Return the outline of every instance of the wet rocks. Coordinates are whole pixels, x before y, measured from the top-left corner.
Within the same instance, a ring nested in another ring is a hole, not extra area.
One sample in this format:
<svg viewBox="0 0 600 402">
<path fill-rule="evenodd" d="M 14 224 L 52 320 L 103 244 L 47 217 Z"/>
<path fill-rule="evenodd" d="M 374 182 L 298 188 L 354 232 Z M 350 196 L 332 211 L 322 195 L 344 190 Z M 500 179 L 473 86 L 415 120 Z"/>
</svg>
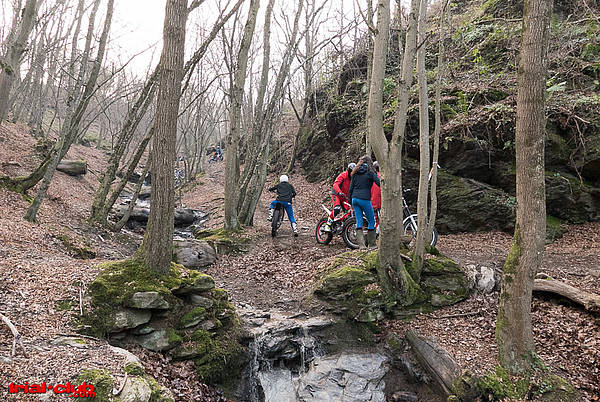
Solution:
<svg viewBox="0 0 600 402">
<path fill-rule="evenodd" d="M 338 355 L 323 357 L 315 360 L 306 374 L 300 377 L 298 387 L 298 400 L 304 401 L 313 400 L 360 401 L 384 402 L 386 398 L 384 393 L 385 385 L 383 378 L 388 370 L 386 364 L 388 360 L 386 356 L 376 353 L 367 354 L 349 353 L 343 353 Z"/>
</svg>

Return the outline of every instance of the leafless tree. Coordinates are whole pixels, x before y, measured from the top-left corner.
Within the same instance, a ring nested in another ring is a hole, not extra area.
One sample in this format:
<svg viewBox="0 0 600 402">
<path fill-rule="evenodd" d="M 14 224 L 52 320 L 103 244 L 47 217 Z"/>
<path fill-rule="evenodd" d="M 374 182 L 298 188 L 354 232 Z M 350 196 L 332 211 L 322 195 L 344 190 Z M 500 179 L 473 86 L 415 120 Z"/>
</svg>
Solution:
<svg viewBox="0 0 600 402">
<path fill-rule="evenodd" d="M 547 65 L 547 53 L 550 18 L 553 4 L 551 0 L 525 0 L 523 23 L 523 31 L 517 80 L 517 110 L 515 136 L 516 160 L 516 180 L 517 214 L 513 243 L 503 269 L 501 293 L 499 299 L 496 329 L 499 363 L 512 374 L 520 374 L 532 370 L 535 362 L 535 345 L 533 337 L 531 318 L 531 307 L 533 283 L 544 253 L 546 229 L 545 174 L 544 164 L 545 100 Z"/>
</svg>

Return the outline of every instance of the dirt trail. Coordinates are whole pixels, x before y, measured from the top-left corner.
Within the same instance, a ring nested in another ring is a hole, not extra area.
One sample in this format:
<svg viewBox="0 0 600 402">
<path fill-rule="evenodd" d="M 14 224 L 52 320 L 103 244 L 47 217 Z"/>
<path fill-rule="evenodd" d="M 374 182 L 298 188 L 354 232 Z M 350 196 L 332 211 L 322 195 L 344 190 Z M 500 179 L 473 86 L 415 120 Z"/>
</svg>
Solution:
<svg viewBox="0 0 600 402">
<path fill-rule="evenodd" d="M 326 259 L 347 250 L 339 235 L 329 246 L 317 245 L 314 236 L 314 226 L 323 213 L 319 204 L 327 200 L 330 189 L 328 183 L 312 184 L 297 174 L 289 179 L 299 192 L 293 208 L 302 231 L 298 238 L 292 237 L 287 220 L 276 239 L 270 239 L 270 226 L 266 219 L 269 194 L 265 192 L 256 213 L 255 227 L 245 229 L 253 241 L 248 253 L 237 256 L 225 256 L 208 270 L 219 285 L 229 290 L 234 303 L 269 309 L 296 311 L 300 302 L 317 278 L 319 265 Z M 556 373 L 565 377 L 580 389 L 582 401 L 597 400 L 600 390 L 600 323 L 598 317 L 564 300 L 536 295 L 532 305 L 535 341 L 539 356 L 550 365 Z M 497 289 L 489 295 L 475 294 L 465 301 L 431 314 L 418 316 L 409 323 L 389 320 L 380 323 L 385 333 L 394 332 L 401 334 L 410 328 L 434 337 L 457 358 L 462 365 L 473 372 L 482 374 L 497 365 L 495 341 L 495 323 L 498 293 Z M 569 225 L 563 238 L 547 246 L 541 271 L 585 290 L 597 292 L 600 279 L 600 223 L 589 223 L 582 225 Z M 512 241 L 512 235 L 498 232 L 441 235 L 438 244 L 439 249 L 462 265 L 472 264 L 501 269 Z M 195 208 L 207 207 L 218 213 L 222 207 L 222 188 L 217 181 L 222 178 L 216 165 L 206 178 L 203 191 L 197 190 L 186 196 Z M 217 218 L 210 223 L 218 227 L 223 224 Z"/>
</svg>

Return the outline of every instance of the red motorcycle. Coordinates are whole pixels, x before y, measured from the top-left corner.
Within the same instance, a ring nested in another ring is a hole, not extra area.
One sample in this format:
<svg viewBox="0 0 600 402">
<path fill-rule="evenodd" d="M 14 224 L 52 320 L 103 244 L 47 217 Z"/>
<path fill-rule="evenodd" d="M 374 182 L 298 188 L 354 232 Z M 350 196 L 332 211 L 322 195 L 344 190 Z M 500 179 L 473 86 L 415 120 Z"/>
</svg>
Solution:
<svg viewBox="0 0 600 402">
<path fill-rule="evenodd" d="M 331 225 L 331 231 L 326 231 L 325 228 L 329 217 L 333 218 L 333 212 L 323 205 L 322 206 L 328 216 L 321 219 L 318 223 L 315 231 L 316 239 L 319 244 L 329 244 L 333 238 L 333 234 L 341 234 L 344 241 L 347 246 L 352 249 L 357 249 L 359 246 L 356 237 L 356 219 L 354 215 L 354 210 L 346 196 L 336 194 L 342 198 L 342 206 L 346 213 L 334 219 Z M 412 213 L 406 201 L 403 196 L 403 213 L 404 217 L 403 224 L 405 235 L 411 235 L 416 239 L 418 215 Z M 434 226 L 431 242 L 431 246 L 435 246 L 438 239 L 438 233 Z M 378 236 L 379 233 L 379 214 L 375 212 L 375 229 Z M 363 228 L 366 228 L 366 220 L 363 216 Z M 410 189 L 403 189 L 404 193 L 411 191 Z"/>
<path fill-rule="evenodd" d="M 348 198 L 345 195 L 339 193 L 334 195 L 338 195 L 342 200 L 342 205 L 343 214 L 339 214 L 335 218 L 332 210 L 331 212 L 325 205 L 322 205 L 323 210 L 327 213 L 326 217 L 321 218 L 317 224 L 315 231 L 315 236 L 318 243 L 328 245 L 332 240 L 334 235 L 341 235 L 346 245 L 353 249 L 358 248 L 358 244 L 356 240 L 356 221 L 354 217 L 354 210 Z M 333 219 L 329 231 L 326 230 L 326 226 L 329 219 Z M 376 229 L 378 229 L 379 220 L 377 216 L 376 223 Z"/>
</svg>

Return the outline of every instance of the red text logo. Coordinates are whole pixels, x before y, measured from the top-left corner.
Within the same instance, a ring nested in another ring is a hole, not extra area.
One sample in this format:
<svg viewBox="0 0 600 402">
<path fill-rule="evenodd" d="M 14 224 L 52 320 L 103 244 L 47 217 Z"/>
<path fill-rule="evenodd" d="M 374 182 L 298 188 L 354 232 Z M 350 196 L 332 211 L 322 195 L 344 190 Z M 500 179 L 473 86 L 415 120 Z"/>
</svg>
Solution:
<svg viewBox="0 0 600 402">
<path fill-rule="evenodd" d="M 69 397 L 74 397 L 91 398 L 95 397 L 95 387 L 92 385 L 84 382 L 80 385 L 76 386 L 68 382 L 65 384 L 58 384 L 52 385 L 45 382 L 41 384 L 30 384 L 27 382 L 21 385 L 13 383 L 8 384 L 8 392 L 11 394 L 23 393 L 28 394 L 42 394 L 53 391 L 56 394 L 68 394 Z"/>
</svg>

